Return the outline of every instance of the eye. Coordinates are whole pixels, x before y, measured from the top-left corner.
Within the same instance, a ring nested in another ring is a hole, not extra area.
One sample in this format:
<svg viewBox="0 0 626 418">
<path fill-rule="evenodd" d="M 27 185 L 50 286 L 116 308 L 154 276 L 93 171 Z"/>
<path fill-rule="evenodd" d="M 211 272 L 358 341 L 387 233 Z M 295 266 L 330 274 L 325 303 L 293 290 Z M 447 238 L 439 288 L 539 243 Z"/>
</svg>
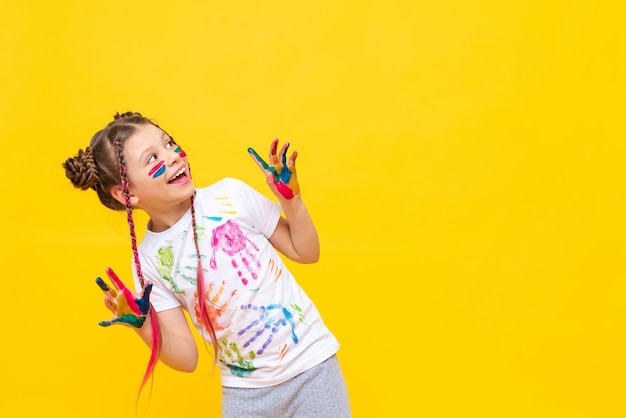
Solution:
<svg viewBox="0 0 626 418">
<path fill-rule="evenodd" d="M 147 160 L 148 165 L 149 164 L 155 161 L 157 157 L 156 156 L 155 154 L 151 154 L 151 156 L 150 154 Z"/>
<path fill-rule="evenodd" d="M 166 146 L 167 148 L 171 148 L 176 146 L 175 140 L 171 139 L 167 142 Z"/>
</svg>

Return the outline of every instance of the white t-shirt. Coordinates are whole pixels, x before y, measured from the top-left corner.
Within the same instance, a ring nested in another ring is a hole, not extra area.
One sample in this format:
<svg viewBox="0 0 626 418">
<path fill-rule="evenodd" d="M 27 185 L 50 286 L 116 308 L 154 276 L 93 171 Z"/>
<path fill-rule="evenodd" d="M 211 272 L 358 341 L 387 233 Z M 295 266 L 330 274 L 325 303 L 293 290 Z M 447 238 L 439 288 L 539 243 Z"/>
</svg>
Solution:
<svg viewBox="0 0 626 418">
<path fill-rule="evenodd" d="M 226 178 L 208 187 L 197 189 L 194 203 L 198 237 L 204 275 L 207 304 L 220 347 L 219 360 L 221 383 L 225 386 L 249 388 L 272 386 L 283 382 L 324 361 L 338 351 L 339 343 L 326 327 L 313 303 L 296 281 L 268 240 L 277 225 L 281 212 L 280 206 L 241 181 L 230 178 Z M 157 233 L 147 230 L 139 248 L 143 280 L 154 282 L 150 300 L 157 312 L 181 306 L 188 311 L 197 329 L 208 339 L 208 335 L 198 326 L 196 288 L 197 258 L 193 235 L 191 209 L 172 227 L 165 231 Z M 135 286 L 140 287 L 133 267 Z"/>
</svg>

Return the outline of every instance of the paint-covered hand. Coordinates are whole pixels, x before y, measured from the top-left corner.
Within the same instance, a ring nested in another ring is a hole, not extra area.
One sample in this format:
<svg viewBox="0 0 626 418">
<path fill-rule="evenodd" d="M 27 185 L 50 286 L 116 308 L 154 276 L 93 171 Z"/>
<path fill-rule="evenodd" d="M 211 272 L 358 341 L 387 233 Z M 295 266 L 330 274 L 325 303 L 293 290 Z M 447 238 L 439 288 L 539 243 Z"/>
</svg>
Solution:
<svg viewBox="0 0 626 418">
<path fill-rule="evenodd" d="M 289 147 L 290 143 L 285 143 L 282 147 L 279 153 L 277 152 L 278 146 L 278 139 L 274 139 L 271 144 L 269 156 L 269 164 L 262 159 L 254 149 L 250 148 L 247 150 L 259 167 L 263 170 L 266 175 L 268 184 L 273 193 L 280 198 L 291 199 L 300 192 L 299 185 L 297 179 L 295 164 L 297 156 L 297 152 L 293 152 L 287 161 L 287 151 Z"/>
<path fill-rule="evenodd" d="M 142 327 L 149 312 L 150 308 L 149 296 L 152 289 L 152 283 L 148 283 L 143 287 L 142 292 L 138 297 L 126 287 L 126 286 L 110 268 L 106 268 L 106 273 L 111 280 L 115 288 L 110 288 L 100 276 L 95 280 L 98 285 L 105 293 L 105 306 L 114 313 L 114 317 L 106 321 L 99 322 L 99 325 L 105 327 L 115 324 L 120 324 L 129 325 L 138 328 Z"/>
</svg>

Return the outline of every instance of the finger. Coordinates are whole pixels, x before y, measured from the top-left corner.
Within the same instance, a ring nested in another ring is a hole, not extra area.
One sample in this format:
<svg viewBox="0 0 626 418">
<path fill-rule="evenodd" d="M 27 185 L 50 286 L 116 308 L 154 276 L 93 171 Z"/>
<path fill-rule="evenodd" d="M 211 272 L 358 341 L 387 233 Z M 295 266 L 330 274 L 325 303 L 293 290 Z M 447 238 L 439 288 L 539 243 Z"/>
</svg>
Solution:
<svg viewBox="0 0 626 418">
<path fill-rule="evenodd" d="M 145 322 L 145 318 L 127 314 L 120 317 L 116 317 L 109 320 L 101 321 L 100 320 L 99 325 L 103 327 L 108 327 L 112 325 L 118 324 L 123 325 L 130 325 L 136 328 L 141 328 L 144 322 Z"/>
<path fill-rule="evenodd" d="M 97 285 L 105 292 L 107 292 L 111 289 L 108 286 L 101 277 L 97 277 L 96 280 Z"/>
<path fill-rule="evenodd" d="M 265 174 L 273 179 L 272 182 L 276 181 L 280 180 L 278 174 L 275 168 L 267 164 L 259 155 L 254 149 L 250 148 L 247 150 L 257 165 Z"/>
<path fill-rule="evenodd" d="M 295 165 L 298 154 L 297 151 L 294 151 L 291 155 L 287 164 L 287 166 L 295 175 Z"/>
<path fill-rule="evenodd" d="M 114 313 L 115 313 L 116 309 L 116 305 L 112 298 L 111 297 L 107 295 L 106 297 L 105 295 L 104 301 L 105 307 Z"/>
<path fill-rule="evenodd" d="M 105 271 L 114 284 L 122 294 L 127 301 L 129 308 L 138 315 L 141 315 L 141 311 L 138 306 L 132 293 L 126 286 L 119 278 L 111 268 L 107 267 Z"/>
<path fill-rule="evenodd" d="M 287 151 L 291 143 L 287 142 L 285 143 L 284 143 L 279 154 L 279 156 L 281 167 L 284 166 L 286 166 L 286 159 Z"/>
<path fill-rule="evenodd" d="M 259 154 L 252 148 L 248 148 L 248 152 L 259 166 L 261 168 L 266 171 L 272 171 L 269 169 L 273 168 L 271 166 L 267 164 Z"/>
<path fill-rule="evenodd" d="M 275 138 L 272 142 L 270 148 L 269 159 L 270 163 L 272 166 L 276 166 L 279 162 L 277 154 L 278 140 L 278 138 Z"/>
<path fill-rule="evenodd" d="M 110 297 L 114 297 L 118 294 L 117 293 L 114 289 L 110 288 L 102 278 L 98 277 L 96 279 L 96 283 L 105 294 L 112 296 Z"/>
<path fill-rule="evenodd" d="M 149 299 L 153 284 L 152 283 L 148 283 L 144 288 L 143 293 L 141 298 L 135 300 L 142 314 L 145 315 L 149 312 L 150 308 L 150 304 Z"/>
<path fill-rule="evenodd" d="M 136 328 L 141 328 L 145 321 L 145 316 L 139 316 L 131 314 L 125 314 L 108 321 L 102 321 L 105 325 L 100 326 L 106 326 L 114 324 L 130 325 Z"/>
<path fill-rule="evenodd" d="M 276 184 L 278 184 L 280 178 L 276 178 L 278 177 L 271 174 L 271 173 L 266 171 L 266 182 L 270 188 L 270 189 L 273 193 L 277 192 L 276 188 Z"/>
<path fill-rule="evenodd" d="M 116 274 L 109 266 L 105 270 L 108 276 L 111 280 L 115 287 L 119 290 L 126 288 L 126 287 L 119 277 Z"/>
</svg>

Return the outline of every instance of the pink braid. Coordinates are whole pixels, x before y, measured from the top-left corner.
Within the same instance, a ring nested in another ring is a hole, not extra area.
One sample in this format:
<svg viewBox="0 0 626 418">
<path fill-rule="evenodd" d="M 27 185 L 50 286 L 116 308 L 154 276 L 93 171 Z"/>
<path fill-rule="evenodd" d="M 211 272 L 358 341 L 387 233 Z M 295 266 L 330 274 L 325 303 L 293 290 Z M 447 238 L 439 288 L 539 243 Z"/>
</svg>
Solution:
<svg viewBox="0 0 626 418">
<path fill-rule="evenodd" d="M 125 204 L 127 216 L 127 221 L 129 226 L 131 238 L 131 243 L 136 270 L 140 286 L 143 288 L 145 284 L 141 268 L 137 245 L 136 232 L 133 217 L 133 211 L 130 202 L 130 195 L 122 143 L 116 140 L 115 144 L 117 151 L 120 169 L 121 183 L 125 199 Z M 159 326 L 155 311 L 151 304 L 149 313 L 151 320 L 152 336 L 151 355 L 139 389 L 138 398 L 141 392 L 148 380 L 153 374 L 155 368 L 159 358 L 161 338 Z"/>
<path fill-rule="evenodd" d="M 208 331 L 213 349 L 214 361 L 214 366 L 217 362 L 218 354 L 218 348 L 219 348 L 215 332 L 206 303 L 204 276 L 198 240 L 194 201 L 194 195 L 192 195 L 191 200 L 192 227 L 195 247 L 198 260 L 197 265 L 197 284 L 198 302 L 200 322 L 204 325 L 204 328 Z"/>
</svg>

